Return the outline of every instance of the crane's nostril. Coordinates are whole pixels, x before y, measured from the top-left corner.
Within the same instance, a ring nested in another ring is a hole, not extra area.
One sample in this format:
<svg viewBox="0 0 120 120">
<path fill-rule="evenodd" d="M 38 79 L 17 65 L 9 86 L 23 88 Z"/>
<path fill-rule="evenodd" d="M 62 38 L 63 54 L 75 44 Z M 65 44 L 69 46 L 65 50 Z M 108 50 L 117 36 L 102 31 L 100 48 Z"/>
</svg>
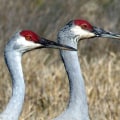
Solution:
<svg viewBox="0 0 120 120">
<path fill-rule="evenodd" d="M 44 38 L 41 38 L 40 40 L 40 44 L 44 45 L 44 47 L 53 48 L 67 50 L 71 50 L 76 51 L 76 49 L 72 47 L 65 45 L 52 41 L 48 40 Z"/>
<path fill-rule="evenodd" d="M 93 32 L 97 38 L 98 37 L 111 38 L 120 39 L 120 34 L 116 34 L 111 32 L 105 31 L 104 29 L 100 28 L 98 28 L 94 26 L 92 31 L 90 32 Z"/>
</svg>

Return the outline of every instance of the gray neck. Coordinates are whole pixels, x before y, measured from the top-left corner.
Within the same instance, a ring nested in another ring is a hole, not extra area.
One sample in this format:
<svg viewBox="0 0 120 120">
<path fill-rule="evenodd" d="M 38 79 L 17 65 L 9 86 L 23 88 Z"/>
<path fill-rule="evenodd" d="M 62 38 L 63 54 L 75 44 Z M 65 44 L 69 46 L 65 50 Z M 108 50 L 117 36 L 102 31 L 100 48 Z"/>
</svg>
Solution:
<svg viewBox="0 0 120 120">
<path fill-rule="evenodd" d="M 61 51 L 62 59 L 63 59 L 67 74 L 68 74 L 69 83 L 70 87 L 70 98 L 69 103 L 67 109 L 69 111 L 73 111 L 79 114 L 77 115 L 81 117 L 79 118 L 85 118 L 83 119 L 80 120 L 87 120 L 85 119 L 87 117 L 88 119 L 88 109 L 86 97 L 86 93 L 85 89 L 84 82 L 82 75 L 78 58 L 77 52 L 73 51 L 69 52 L 71 51 Z"/>
<path fill-rule="evenodd" d="M 0 118 L 3 120 L 18 120 L 21 112 L 22 111 L 23 101 L 24 103 L 25 87 L 23 75 L 21 63 L 21 54 L 19 52 L 11 51 L 10 52 L 6 51 L 5 53 L 5 57 L 6 63 L 8 67 L 12 80 L 12 97 L 10 99 L 8 104 L 7 105 L 5 110 L 0 114 Z"/>
<path fill-rule="evenodd" d="M 56 119 L 54 120 L 60 120 L 58 119 L 63 118 L 63 120 L 68 120 L 66 119 L 73 120 L 72 118 L 74 118 L 76 120 L 89 120 L 88 106 L 87 104 L 86 93 L 85 89 L 84 82 L 81 71 L 79 62 L 77 52 L 75 51 L 66 51 L 62 50 L 60 51 L 61 55 L 61 56 L 63 60 L 66 71 L 68 75 L 69 80 L 70 92 L 70 99 L 68 105 L 68 106 L 64 112 Z M 58 41 L 63 44 L 70 45 L 72 47 L 77 48 L 77 42 L 76 44 L 74 40 L 73 39 L 73 43 L 69 43 L 69 44 L 67 43 L 70 42 L 64 39 L 64 41 L 60 40 Z"/>
</svg>

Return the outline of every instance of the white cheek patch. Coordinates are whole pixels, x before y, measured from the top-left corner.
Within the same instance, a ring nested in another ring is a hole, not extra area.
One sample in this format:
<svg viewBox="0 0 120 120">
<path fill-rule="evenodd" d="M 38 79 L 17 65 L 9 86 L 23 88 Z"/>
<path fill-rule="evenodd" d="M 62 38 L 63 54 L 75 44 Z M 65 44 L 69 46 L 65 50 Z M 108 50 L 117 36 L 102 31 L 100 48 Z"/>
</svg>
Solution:
<svg viewBox="0 0 120 120">
<path fill-rule="evenodd" d="M 95 34 L 86 30 L 83 29 L 79 26 L 75 26 L 71 28 L 71 30 L 74 34 L 75 35 L 79 35 L 80 37 L 80 39 L 86 38 L 90 38 L 94 36 L 95 36 Z"/>
<path fill-rule="evenodd" d="M 41 44 L 38 44 L 31 41 L 26 40 L 25 38 L 21 36 L 21 38 L 20 36 L 17 40 L 17 44 L 25 48 L 34 48 L 42 46 Z"/>
</svg>

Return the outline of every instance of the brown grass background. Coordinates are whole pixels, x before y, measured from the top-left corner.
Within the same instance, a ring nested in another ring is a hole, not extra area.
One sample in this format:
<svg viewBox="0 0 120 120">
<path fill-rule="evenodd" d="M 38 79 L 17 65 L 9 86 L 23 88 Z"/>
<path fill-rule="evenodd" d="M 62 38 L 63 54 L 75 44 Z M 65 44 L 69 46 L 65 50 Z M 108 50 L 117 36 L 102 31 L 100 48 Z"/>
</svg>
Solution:
<svg viewBox="0 0 120 120">
<path fill-rule="evenodd" d="M 11 95 L 11 83 L 9 74 L 6 66 L 4 62 L 3 55 L 4 46 L 11 36 L 17 31 L 21 29 L 30 29 L 47 38 L 53 40 L 57 39 L 57 34 L 58 30 L 62 27 L 69 21 L 73 19 L 80 18 L 88 20 L 92 24 L 113 32 L 120 33 L 120 1 L 118 0 L 66 0 L 54 0 L 56 1 L 48 0 L 9 0 L 0 0 L 0 112 L 4 109 Z M 112 39 L 102 39 L 96 39 L 86 40 L 79 42 L 79 56 L 83 74 L 85 81 L 87 95 L 91 120 L 120 120 L 120 51 L 120 41 Z M 38 50 L 25 54 L 22 61 L 24 74 L 25 78 L 26 88 L 26 92 L 25 101 L 22 114 L 19 120 L 49 120 L 60 114 L 65 108 L 67 104 L 69 97 L 69 88 L 68 79 L 61 60 L 59 56 L 59 51 L 55 49 L 41 49 L 43 50 Z"/>
</svg>

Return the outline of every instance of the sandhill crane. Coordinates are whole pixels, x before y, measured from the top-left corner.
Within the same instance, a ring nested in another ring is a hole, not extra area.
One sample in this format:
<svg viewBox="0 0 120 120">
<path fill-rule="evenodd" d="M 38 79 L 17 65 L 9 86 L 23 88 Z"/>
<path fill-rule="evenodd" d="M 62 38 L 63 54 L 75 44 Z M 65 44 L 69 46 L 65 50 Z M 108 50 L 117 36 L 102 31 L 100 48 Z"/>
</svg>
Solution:
<svg viewBox="0 0 120 120">
<path fill-rule="evenodd" d="M 18 120 L 21 112 L 24 100 L 25 90 L 24 78 L 23 75 L 21 63 L 21 58 L 23 54 L 24 53 L 31 50 L 36 49 L 49 47 L 52 48 L 58 48 L 63 49 L 76 50 L 71 47 L 65 46 L 52 41 L 50 41 L 44 38 L 40 37 L 35 33 L 29 30 L 23 30 L 18 32 L 10 39 L 10 40 L 7 44 L 4 51 L 5 60 L 9 71 L 12 79 L 12 95 L 5 109 L 0 115 L 0 120 Z"/>
<path fill-rule="evenodd" d="M 86 95 L 84 83 L 84 79 L 83 79 L 80 67 L 78 58 L 77 51 L 68 51 L 60 50 L 60 53 L 66 70 L 68 77 L 69 81 L 70 97 L 68 105 L 65 111 L 60 115 L 53 120 L 87 120 L 91 119 L 89 117 L 88 107 L 86 97 Z M 58 34 L 58 42 L 62 44 L 68 45 L 76 49 L 77 49 L 78 41 L 83 39 L 97 37 L 117 38 L 120 39 L 120 35 L 119 35 L 109 32 L 104 31 L 103 29 L 92 26 L 90 23 L 84 20 L 79 20 L 72 20 L 61 29 Z"/>
</svg>

